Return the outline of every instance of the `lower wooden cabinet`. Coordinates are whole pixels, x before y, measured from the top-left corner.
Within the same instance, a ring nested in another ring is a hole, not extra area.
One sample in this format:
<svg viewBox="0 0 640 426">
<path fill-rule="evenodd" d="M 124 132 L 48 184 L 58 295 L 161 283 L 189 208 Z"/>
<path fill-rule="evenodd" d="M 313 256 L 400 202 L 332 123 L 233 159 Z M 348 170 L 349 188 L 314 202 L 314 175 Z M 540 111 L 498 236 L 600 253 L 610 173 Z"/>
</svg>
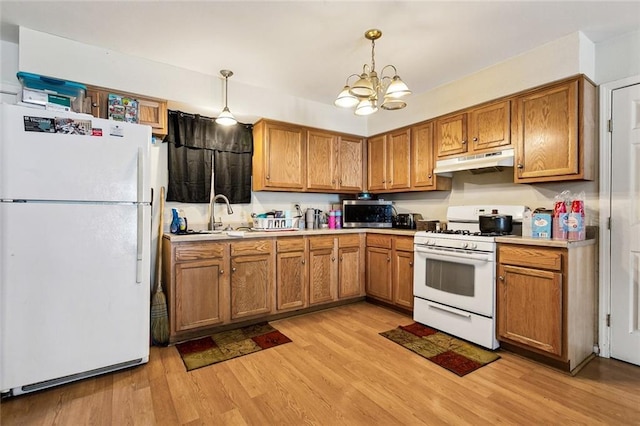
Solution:
<svg viewBox="0 0 640 426">
<path fill-rule="evenodd" d="M 277 239 L 276 270 L 276 310 L 281 311 L 306 308 L 308 305 L 308 265 L 306 261 L 305 240 L 303 237 L 286 237 Z"/>
<path fill-rule="evenodd" d="M 353 234 L 341 236 L 337 238 L 338 252 L 338 298 L 342 299 L 361 296 L 364 295 L 364 260 L 362 246 L 362 238 L 360 234 Z"/>
<path fill-rule="evenodd" d="M 231 321 L 271 313 L 273 305 L 273 285 L 275 278 L 273 239 L 253 239 L 244 241 L 231 243 L 231 272 L 230 285 Z"/>
<path fill-rule="evenodd" d="M 413 310 L 413 236 L 401 236 L 368 234 L 366 242 L 366 295 L 373 298 L 406 310 Z"/>
<path fill-rule="evenodd" d="M 509 349 L 513 347 L 523 349 L 547 360 L 552 364 L 569 371 L 573 371 L 592 354 L 595 341 L 595 243 L 580 242 L 568 248 L 555 248 L 500 243 L 498 250 L 497 307 L 497 332 L 501 345 Z"/>
</svg>

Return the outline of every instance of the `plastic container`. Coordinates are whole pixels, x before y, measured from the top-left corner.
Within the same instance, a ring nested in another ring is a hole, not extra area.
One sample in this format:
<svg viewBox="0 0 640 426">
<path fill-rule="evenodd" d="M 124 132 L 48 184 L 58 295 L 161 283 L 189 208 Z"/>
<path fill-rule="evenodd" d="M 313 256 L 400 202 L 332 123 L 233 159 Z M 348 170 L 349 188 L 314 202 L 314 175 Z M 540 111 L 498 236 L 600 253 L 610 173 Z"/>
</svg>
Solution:
<svg viewBox="0 0 640 426">
<path fill-rule="evenodd" d="M 336 220 L 335 211 L 331 210 L 332 211 L 329 211 L 328 221 L 328 225 L 329 229 L 335 229 L 336 227 Z"/>
<path fill-rule="evenodd" d="M 76 112 L 82 112 L 84 100 L 86 92 L 86 86 L 82 84 L 55 78 L 24 72 L 18 72 L 17 77 L 24 89 L 30 89 L 69 97 L 72 110 Z"/>
<path fill-rule="evenodd" d="M 341 229 L 342 227 L 342 212 L 341 210 L 337 210 L 334 212 L 335 216 L 335 229 Z"/>
</svg>

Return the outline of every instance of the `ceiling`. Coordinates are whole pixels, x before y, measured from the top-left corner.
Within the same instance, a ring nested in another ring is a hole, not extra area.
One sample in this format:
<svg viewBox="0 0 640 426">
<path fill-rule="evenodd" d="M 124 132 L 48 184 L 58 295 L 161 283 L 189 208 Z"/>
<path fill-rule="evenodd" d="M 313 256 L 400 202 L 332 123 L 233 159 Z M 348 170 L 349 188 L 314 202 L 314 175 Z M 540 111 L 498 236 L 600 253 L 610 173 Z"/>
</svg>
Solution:
<svg viewBox="0 0 640 426">
<path fill-rule="evenodd" d="M 363 65 L 371 60 L 371 44 L 363 35 L 366 29 L 377 28 L 384 34 L 376 43 L 376 68 L 379 72 L 385 64 L 393 64 L 414 93 L 421 93 L 580 30 L 595 43 L 640 29 L 640 1 L 613 2 L 609 1 L 356 1 L 139 1 L 18 1 L 0 0 L 0 35 L 3 40 L 18 42 L 18 25 L 96 46 L 211 75 L 224 68 L 235 71 L 232 79 L 243 84 L 277 90 L 305 99 L 331 104 L 350 74 L 361 72 Z"/>
</svg>

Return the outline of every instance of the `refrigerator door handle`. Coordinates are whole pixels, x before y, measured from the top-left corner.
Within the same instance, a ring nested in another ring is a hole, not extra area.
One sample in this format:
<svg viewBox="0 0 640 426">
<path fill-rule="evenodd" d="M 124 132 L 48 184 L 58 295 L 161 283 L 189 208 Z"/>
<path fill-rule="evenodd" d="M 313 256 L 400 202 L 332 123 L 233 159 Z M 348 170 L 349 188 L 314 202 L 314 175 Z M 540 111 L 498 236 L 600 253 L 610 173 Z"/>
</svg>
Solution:
<svg viewBox="0 0 640 426">
<path fill-rule="evenodd" d="M 142 278 L 143 268 L 143 236 L 144 214 L 142 202 L 143 192 L 144 164 L 144 155 L 142 147 L 138 148 L 137 167 L 137 229 L 137 250 L 136 257 L 137 255 L 136 268 L 136 283 L 142 283 L 143 277 Z"/>
</svg>

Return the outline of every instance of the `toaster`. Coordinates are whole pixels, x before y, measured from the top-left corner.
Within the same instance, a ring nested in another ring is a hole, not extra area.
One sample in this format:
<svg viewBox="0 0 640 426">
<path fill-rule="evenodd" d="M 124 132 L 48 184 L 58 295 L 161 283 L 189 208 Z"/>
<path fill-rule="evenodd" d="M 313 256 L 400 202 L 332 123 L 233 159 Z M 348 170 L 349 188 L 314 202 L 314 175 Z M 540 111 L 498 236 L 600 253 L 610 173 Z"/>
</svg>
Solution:
<svg viewBox="0 0 640 426">
<path fill-rule="evenodd" d="M 393 227 L 400 229 L 416 229 L 417 221 L 422 219 L 422 215 L 418 213 L 403 213 L 397 214 L 394 218 Z"/>
</svg>

